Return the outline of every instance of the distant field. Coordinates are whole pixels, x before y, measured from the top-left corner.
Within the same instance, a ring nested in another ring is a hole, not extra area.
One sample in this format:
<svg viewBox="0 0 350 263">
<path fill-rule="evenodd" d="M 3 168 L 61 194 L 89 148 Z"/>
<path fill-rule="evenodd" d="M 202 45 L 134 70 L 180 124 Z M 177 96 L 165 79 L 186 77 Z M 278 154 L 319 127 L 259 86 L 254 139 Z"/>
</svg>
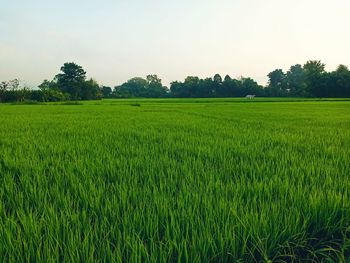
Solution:
<svg viewBox="0 0 350 263">
<path fill-rule="evenodd" d="M 304 259 L 311 261 L 344 262 L 350 259 L 350 100 L 315 100 L 258 98 L 254 100 L 238 99 L 145 99 L 92 101 L 68 105 L 0 105 L 0 260 L 11 262 L 238 262 L 289 262 Z"/>
</svg>

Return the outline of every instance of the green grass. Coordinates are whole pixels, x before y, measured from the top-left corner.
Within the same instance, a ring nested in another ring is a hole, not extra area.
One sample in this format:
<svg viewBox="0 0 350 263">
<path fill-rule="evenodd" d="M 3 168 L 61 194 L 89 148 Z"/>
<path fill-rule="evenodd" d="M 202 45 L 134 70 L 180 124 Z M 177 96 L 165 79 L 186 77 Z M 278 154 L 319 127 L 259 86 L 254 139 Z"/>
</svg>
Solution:
<svg viewBox="0 0 350 263">
<path fill-rule="evenodd" d="M 191 99 L 149 100 L 134 99 L 93 101 L 70 105 L 0 105 L 0 260 L 6 262 L 228 262 L 287 262 L 303 260 L 333 262 L 345 262 L 350 258 L 350 101 L 322 100 L 261 99 L 252 101 L 237 99 Z"/>
</svg>

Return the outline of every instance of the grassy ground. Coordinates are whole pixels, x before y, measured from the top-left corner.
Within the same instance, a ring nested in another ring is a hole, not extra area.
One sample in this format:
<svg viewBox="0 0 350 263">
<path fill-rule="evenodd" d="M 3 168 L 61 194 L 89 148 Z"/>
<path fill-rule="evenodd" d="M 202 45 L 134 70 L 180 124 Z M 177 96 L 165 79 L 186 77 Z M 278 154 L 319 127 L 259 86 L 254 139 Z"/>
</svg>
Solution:
<svg viewBox="0 0 350 263">
<path fill-rule="evenodd" d="M 307 260 L 335 262 L 350 260 L 350 101 L 322 100 L 261 99 L 250 101 L 239 99 L 199 99 L 135 100 L 108 100 L 79 103 L 75 105 L 0 105 L 0 260 L 14 262 L 91 262 L 95 261 L 118 262 L 208 262 L 262 262 L 270 260 L 274 262 Z"/>
</svg>

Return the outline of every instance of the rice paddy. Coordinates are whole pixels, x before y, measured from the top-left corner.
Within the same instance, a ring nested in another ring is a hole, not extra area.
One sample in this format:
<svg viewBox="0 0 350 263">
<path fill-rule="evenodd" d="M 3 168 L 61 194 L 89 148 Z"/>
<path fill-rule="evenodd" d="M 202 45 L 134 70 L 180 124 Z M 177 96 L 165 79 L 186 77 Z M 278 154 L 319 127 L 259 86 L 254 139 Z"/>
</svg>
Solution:
<svg viewBox="0 0 350 263">
<path fill-rule="evenodd" d="M 292 262 L 306 261 L 347 262 L 350 257 L 350 101 L 274 100 L 201 99 L 157 100 L 105 100 L 62 105 L 57 104 L 39 105 L 0 105 L 0 261 L 5 262 Z"/>
</svg>

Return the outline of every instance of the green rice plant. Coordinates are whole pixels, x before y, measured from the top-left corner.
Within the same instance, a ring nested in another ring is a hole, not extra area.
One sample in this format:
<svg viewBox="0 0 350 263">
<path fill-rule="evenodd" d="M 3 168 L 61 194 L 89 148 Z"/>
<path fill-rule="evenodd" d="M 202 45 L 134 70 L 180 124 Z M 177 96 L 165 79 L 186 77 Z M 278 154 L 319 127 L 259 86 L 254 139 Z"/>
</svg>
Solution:
<svg viewBox="0 0 350 263">
<path fill-rule="evenodd" d="M 78 105 L 0 105 L 0 261 L 7 262 L 271 262 L 346 262 L 350 260 L 350 100 L 271 100 L 258 99 L 248 103 L 238 99 L 171 99 L 149 100 L 103 100 L 97 104 L 93 102 L 84 102 Z M 142 103 L 142 108 L 129 105 Z"/>
</svg>

